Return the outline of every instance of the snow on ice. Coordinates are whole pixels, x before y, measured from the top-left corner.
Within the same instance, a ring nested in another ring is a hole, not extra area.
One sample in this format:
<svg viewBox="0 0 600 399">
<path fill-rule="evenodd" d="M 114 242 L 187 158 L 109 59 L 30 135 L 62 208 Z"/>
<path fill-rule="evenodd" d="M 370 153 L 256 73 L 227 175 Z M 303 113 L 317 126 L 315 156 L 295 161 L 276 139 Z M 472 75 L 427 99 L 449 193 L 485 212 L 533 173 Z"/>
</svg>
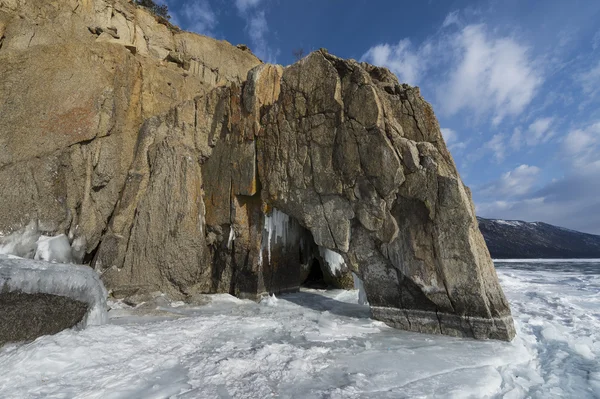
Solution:
<svg viewBox="0 0 600 399">
<path fill-rule="evenodd" d="M 25 227 L 19 230 L 6 235 L 0 232 L 0 255 L 12 255 L 17 257 L 62 263 L 70 263 L 82 260 L 85 245 L 83 237 L 74 238 L 72 246 L 69 239 L 64 233 L 54 236 L 42 235 L 37 222 L 32 221 Z"/>
<path fill-rule="evenodd" d="M 74 397 L 97 398 L 324 398 L 417 398 L 436 397 L 547 398 L 556 397 L 591 398 L 600 396 L 600 263 L 559 264 L 505 263 L 498 268 L 498 274 L 512 307 L 518 333 L 514 342 L 480 341 L 412 333 L 396 330 L 369 318 L 369 307 L 358 304 L 359 291 L 330 290 L 304 290 L 298 293 L 265 298 L 259 303 L 223 295 L 210 296 L 210 303 L 200 307 L 179 302 L 169 303 L 162 295 L 153 312 L 144 313 L 121 302 L 111 303 L 110 323 L 80 331 L 65 331 L 53 336 L 42 337 L 31 343 L 5 346 L 0 351 L 0 398 Z"/>
</svg>

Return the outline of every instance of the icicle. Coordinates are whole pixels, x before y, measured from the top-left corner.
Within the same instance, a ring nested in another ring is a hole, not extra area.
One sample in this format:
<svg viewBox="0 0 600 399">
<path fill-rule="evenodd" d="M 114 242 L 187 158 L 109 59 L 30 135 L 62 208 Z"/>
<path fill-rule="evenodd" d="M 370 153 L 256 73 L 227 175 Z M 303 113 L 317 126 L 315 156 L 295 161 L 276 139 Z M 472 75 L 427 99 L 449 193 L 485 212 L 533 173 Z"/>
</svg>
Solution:
<svg viewBox="0 0 600 399">
<path fill-rule="evenodd" d="M 267 244 L 268 262 L 271 263 L 271 245 L 277 243 L 278 239 L 284 246 L 288 243 L 288 234 L 290 219 L 288 215 L 274 208 L 271 213 L 265 216 L 264 230 L 268 233 L 266 238 Z M 260 260 L 262 263 L 262 258 Z"/>
<path fill-rule="evenodd" d="M 364 287 L 364 284 L 362 280 L 353 272 L 352 272 L 354 284 L 354 288 L 359 290 L 358 301 L 359 304 L 364 305 L 369 305 Z"/>
<path fill-rule="evenodd" d="M 235 232 L 233 226 L 230 226 L 230 230 L 229 237 L 228 241 L 227 248 L 230 249 L 232 248 L 232 244 L 235 239 Z"/>
</svg>

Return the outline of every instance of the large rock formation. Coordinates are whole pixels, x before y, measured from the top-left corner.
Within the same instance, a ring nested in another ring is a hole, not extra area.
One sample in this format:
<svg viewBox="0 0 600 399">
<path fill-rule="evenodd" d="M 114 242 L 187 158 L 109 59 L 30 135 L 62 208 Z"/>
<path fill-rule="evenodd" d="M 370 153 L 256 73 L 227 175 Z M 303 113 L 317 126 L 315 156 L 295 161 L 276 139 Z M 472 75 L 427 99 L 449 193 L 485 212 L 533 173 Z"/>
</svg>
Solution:
<svg viewBox="0 0 600 399">
<path fill-rule="evenodd" d="M 0 346 L 7 342 L 32 340 L 42 335 L 53 334 L 68 328 L 105 324 L 108 318 L 106 301 L 107 292 L 97 274 L 87 266 L 58 264 L 4 256 L 0 254 Z"/>
<path fill-rule="evenodd" d="M 320 264 L 329 283 L 342 288 L 352 284 L 352 272 L 362 278 L 373 317 L 405 330 L 481 338 L 510 339 L 515 335 L 510 312 L 476 221 L 471 198 L 444 143 L 431 106 L 422 99 L 418 89 L 400 83 L 388 70 L 335 57 L 321 50 L 288 67 L 263 64 L 248 51 L 205 37 L 179 31 L 141 9 L 122 1 L 76 0 L 57 2 L 0 0 L 0 176 L 1 186 L 11 188 L 0 193 L 0 228 L 18 238 L 25 225 L 47 235 L 66 234 L 72 243 L 74 259 L 91 263 L 116 296 L 159 290 L 175 296 L 221 292 L 247 297 L 298 289 L 312 264 Z"/>
</svg>

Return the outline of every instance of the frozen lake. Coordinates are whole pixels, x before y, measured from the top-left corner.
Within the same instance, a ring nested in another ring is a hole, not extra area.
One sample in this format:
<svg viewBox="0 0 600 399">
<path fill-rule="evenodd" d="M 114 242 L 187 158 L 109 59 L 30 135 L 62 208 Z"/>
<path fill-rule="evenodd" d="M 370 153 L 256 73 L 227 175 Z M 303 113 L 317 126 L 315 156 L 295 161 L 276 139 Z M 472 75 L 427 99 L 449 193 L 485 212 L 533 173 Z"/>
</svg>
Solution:
<svg viewBox="0 0 600 399">
<path fill-rule="evenodd" d="M 403 332 L 369 319 L 368 307 L 357 304 L 358 291 L 328 291 L 308 290 L 257 303 L 222 295 L 213 296 L 211 304 L 195 307 L 165 301 L 153 315 L 140 316 L 121 303 L 113 304 L 110 324 L 43 337 L 29 344 L 4 346 L 0 351 L 0 398 L 13 398 L 335 398 L 503 397 L 507 398 L 600 397 L 600 261 L 515 261 L 497 263 L 498 274 L 513 311 L 518 335 L 512 343 L 460 339 Z"/>
</svg>

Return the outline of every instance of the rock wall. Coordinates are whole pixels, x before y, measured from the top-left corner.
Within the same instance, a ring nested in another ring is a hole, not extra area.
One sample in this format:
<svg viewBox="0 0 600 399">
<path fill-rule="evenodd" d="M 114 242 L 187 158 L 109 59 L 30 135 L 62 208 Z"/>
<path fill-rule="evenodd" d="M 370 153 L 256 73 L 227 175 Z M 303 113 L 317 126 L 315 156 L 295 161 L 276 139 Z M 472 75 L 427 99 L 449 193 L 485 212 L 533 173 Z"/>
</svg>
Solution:
<svg viewBox="0 0 600 399">
<path fill-rule="evenodd" d="M 353 272 L 362 279 L 373 317 L 405 330 L 481 338 L 511 339 L 515 334 L 510 312 L 476 221 L 470 193 L 463 184 L 445 144 L 431 106 L 422 99 L 418 89 L 400 83 L 388 70 L 335 57 L 321 50 L 288 67 L 263 64 L 249 52 L 212 39 L 180 31 L 128 3 L 97 0 L 77 0 L 39 4 L 31 10 L 28 1 L 0 0 L 0 107 L 0 165 L 0 184 L 12 188 L 0 193 L 0 229 L 15 234 L 33 221 L 43 234 L 67 234 L 117 297 L 158 290 L 177 296 L 227 291 L 243 298 L 298 289 L 313 262 L 320 263 L 326 279 L 334 286 L 351 287 Z"/>
</svg>

